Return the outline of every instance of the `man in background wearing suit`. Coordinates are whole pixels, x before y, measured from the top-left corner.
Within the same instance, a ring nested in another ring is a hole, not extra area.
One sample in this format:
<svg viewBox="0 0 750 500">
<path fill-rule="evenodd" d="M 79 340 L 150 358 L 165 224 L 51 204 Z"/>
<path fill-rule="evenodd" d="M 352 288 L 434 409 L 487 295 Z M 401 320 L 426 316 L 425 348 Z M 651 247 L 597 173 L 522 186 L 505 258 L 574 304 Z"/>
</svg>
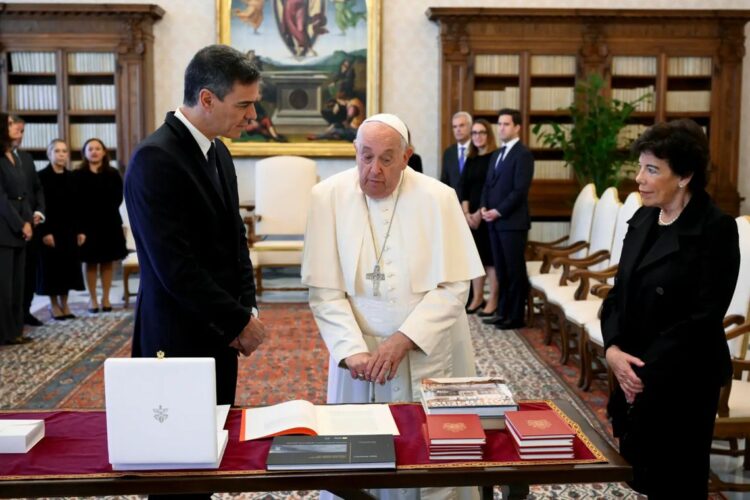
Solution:
<svg viewBox="0 0 750 500">
<path fill-rule="evenodd" d="M 450 186 L 455 190 L 458 196 L 460 192 L 460 183 L 461 175 L 468 153 L 468 148 L 471 138 L 470 133 L 473 120 L 471 115 L 467 112 L 463 111 L 459 111 L 452 116 L 452 130 L 457 143 L 450 146 L 443 153 L 441 178 L 441 182 Z"/>
<path fill-rule="evenodd" d="M 33 158 L 28 152 L 20 150 L 25 130 L 25 121 L 17 115 L 11 115 L 12 126 L 16 127 L 18 138 L 14 143 L 14 152 L 19 159 L 25 182 L 26 196 L 33 214 L 33 228 L 44 222 L 45 202 L 43 188 L 38 176 Z M 36 287 L 36 279 L 39 255 L 39 238 L 35 233 L 32 239 L 28 240 L 26 246 L 26 254 L 23 305 L 24 323 L 31 326 L 41 326 L 42 322 L 31 313 L 30 309 Z"/>
<path fill-rule="evenodd" d="M 202 49 L 193 57 L 185 72 L 183 106 L 168 114 L 162 126 L 138 145 L 128 168 L 125 181 L 125 199 L 135 239 L 141 275 L 135 322 L 132 357 L 153 357 L 161 350 L 167 357 L 213 357 L 216 361 L 217 404 L 234 404 L 239 354 L 249 355 L 258 348 L 265 336 L 264 326 L 257 316 L 255 291 L 244 226 L 239 213 L 237 179 L 231 155 L 218 136 L 237 138 L 256 114 L 253 106 L 259 98 L 260 72 L 245 55 L 227 46 L 213 45 Z"/>
<path fill-rule="evenodd" d="M 499 329 L 516 329 L 524 326 L 524 307 L 529 285 L 524 255 L 530 223 L 528 200 L 528 194 L 533 177 L 534 161 L 532 154 L 519 140 L 519 135 L 522 119 L 519 111 L 511 109 L 501 109 L 498 117 L 499 133 L 503 146 L 492 155 L 482 196 L 481 211 L 482 217 L 488 225 L 493 256 L 499 287 L 499 303 L 495 316 L 484 320 L 486 324 L 493 324 Z"/>
</svg>

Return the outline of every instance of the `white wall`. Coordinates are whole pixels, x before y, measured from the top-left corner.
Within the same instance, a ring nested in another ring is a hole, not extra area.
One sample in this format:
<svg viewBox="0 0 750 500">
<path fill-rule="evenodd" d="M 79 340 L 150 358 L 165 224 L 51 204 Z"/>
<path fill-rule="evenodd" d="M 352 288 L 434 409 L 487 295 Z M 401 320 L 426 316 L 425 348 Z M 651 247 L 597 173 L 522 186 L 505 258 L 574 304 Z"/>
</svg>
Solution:
<svg viewBox="0 0 750 500">
<path fill-rule="evenodd" d="M 516 8 L 561 7 L 559 0 L 383 0 L 383 22 L 382 31 L 383 51 L 381 81 L 382 89 L 382 111 L 398 113 L 410 127 L 416 149 L 422 157 L 426 174 L 438 175 L 439 147 L 439 51 L 438 26 L 427 19 L 425 12 L 428 7 L 436 6 L 449 7 L 471 6 Z M 182 81 L 184 68 L 191 57 L 198 49 L 217 40 L 216 9 L 215 0 L 139 0 L 131 2 L 120 0 L 108 0 L 108 3 L 156 3 L 166 11 L 162 20 L 155 24 L 155 115 L 158 126 L 166 112 L 178 106 L 182 98 Z M 567 0 L 564 7 L 579 8 L 617 8 L 670 9 L 675 7 L 675 0 Z M 740 153 L 739 192 L 746 200 L 741 207 L 742 213 L 750 213 L 750 141 L 741 141 Z M 680 9 L 750 9 L 750 0 L 682 0 L 679 4 Z M 241 198 L 252 198 L 254 159 L 236 159 L 237 169 L 241 184 Z M 742 133 L 750 132 L 750 63 L 746 58 L 743 70 Z M 320 177 L 324 178 L 351 165 L 352 159 L 318 159 Z M 51 0 L 35 0 L 25 2 L 5 0 L 9 3 L 47 3 Z M 96 0 L 75 0 L 76 3 L 101 3 Z M 746 37 L 750 38 L 750 24 L 746 29 Z M 63 0 L 51 1 L 55 3 L 74 3 Z M 750 46 L 750 42 L 746 41 L 746 51 Z"/>
</svg>

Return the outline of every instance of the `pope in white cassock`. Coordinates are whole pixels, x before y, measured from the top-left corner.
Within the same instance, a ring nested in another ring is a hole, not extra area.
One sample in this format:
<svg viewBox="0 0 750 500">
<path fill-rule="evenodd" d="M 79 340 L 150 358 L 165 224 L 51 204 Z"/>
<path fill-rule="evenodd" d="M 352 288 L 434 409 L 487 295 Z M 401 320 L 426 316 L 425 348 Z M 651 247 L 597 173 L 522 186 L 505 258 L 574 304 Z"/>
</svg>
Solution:
<svg viewBox="0 0 750 500">
<path fill-rule="evenodd" d="M 426 377 L 475 376 L 474 359 L 465 307 L 470 280 L 483 274 L 483 267 L 454 191 L 438 181 L 407 168 L 407 162 L 411 152 L 406 125 L 395 115 L 379 114 L 366 119 L 359 128 L 355 142 L 357 167 L 332 176 L 314 187 L 307 224 L 301 281 L 309 287 L 309 301 L 317 324 L 330 353 L 327 403 L 419 401 L 419 381 Z"/>
</svg>

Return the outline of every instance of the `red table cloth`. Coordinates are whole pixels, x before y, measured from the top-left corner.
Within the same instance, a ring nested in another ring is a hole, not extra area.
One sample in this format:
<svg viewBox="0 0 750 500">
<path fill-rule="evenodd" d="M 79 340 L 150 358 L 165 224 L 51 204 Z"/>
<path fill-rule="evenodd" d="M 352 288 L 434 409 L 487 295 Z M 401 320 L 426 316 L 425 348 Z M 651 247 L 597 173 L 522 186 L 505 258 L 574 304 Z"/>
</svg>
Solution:
<svg viewBox="0 0 750 500">
<path fill-rule="evenodd" d="M 101 411 L 78 411 L 6 412 L 0 413 L 0 419 L 45 419 L 45 437 L 26 454 L 0 454 L 0 480 L 24 480 L 60 478 L 83 478 L 135 476 L 160 476 L 257 474 L 266 473 L 265 465 L 271 439 L 239 442 L 241 410 L 230 410 L 226 426 L 229 431 L 229 441 L 219 470 L 206 471 L 113 471 L 108 461 L 105 412 Z M 398 469 L 509 466 L 548 464 L 574 464 L 607 462 L 604 456 L 585 436 L 578 425 L 566 416 L 550 401 L 521 402 L 520 410 L 554 409 L 570 424 L 577 434 L 574 440 L 575 459 L 520 461 L 507 430 L 486 431 L 487 437 L 483 461 L 461 462 L 429 462 L 428 450 L 421 427 L 426 417 L 420 404 L 391 404 L 390 408 L 401 434 L 394 438 Z"/>
</svg>

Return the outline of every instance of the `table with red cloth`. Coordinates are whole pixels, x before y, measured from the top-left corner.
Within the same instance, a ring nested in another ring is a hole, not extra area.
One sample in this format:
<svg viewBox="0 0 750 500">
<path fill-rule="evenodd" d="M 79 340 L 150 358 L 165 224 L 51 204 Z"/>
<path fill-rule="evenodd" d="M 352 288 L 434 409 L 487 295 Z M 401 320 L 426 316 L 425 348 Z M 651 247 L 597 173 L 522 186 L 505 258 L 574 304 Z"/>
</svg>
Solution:
<svg viewBox="0 0 750 500">
<path fill-rule="evenodd" d="M 229 431 L 229 441 L 219 469 L 207 471 L 113 471 L 108 461 L 105 412 L 101 411 L 17 411 L 0 413 L 0 419 L 32 418 L 45 420 L 45 438 L 26 454 L 0 454 L 0 497 L 166 493 L 264 491 L 329 489 L 350 498 L 358 498 L 360 489 L 476 485 L 485 487 L 485 494 L 494 485 L 511 485 L 522 494 L 532 484 L 626 481 L 632 477 L 631 469 L 604 438 L 597 433 L 571 404 L 563 401 L 529 401 L 520 403 L 520 410 L 554 409 L 577 431 L 574 441 L 575 458 L 567 460 L 520 461 L 507 430 L 488 431 L 483 461 L 463 462 L 429 462 L 426 443 L 421 428 L 425 418 L 421 404 L 391 404 L 390 408 L 401 434 L 394 438 L 398 469 L 387 471 L 341 471 L 267 472 L 264 465 L 272 439 L 239 442 L 241 410 L 231 410 L 225 426 Z"/>
</svg>

